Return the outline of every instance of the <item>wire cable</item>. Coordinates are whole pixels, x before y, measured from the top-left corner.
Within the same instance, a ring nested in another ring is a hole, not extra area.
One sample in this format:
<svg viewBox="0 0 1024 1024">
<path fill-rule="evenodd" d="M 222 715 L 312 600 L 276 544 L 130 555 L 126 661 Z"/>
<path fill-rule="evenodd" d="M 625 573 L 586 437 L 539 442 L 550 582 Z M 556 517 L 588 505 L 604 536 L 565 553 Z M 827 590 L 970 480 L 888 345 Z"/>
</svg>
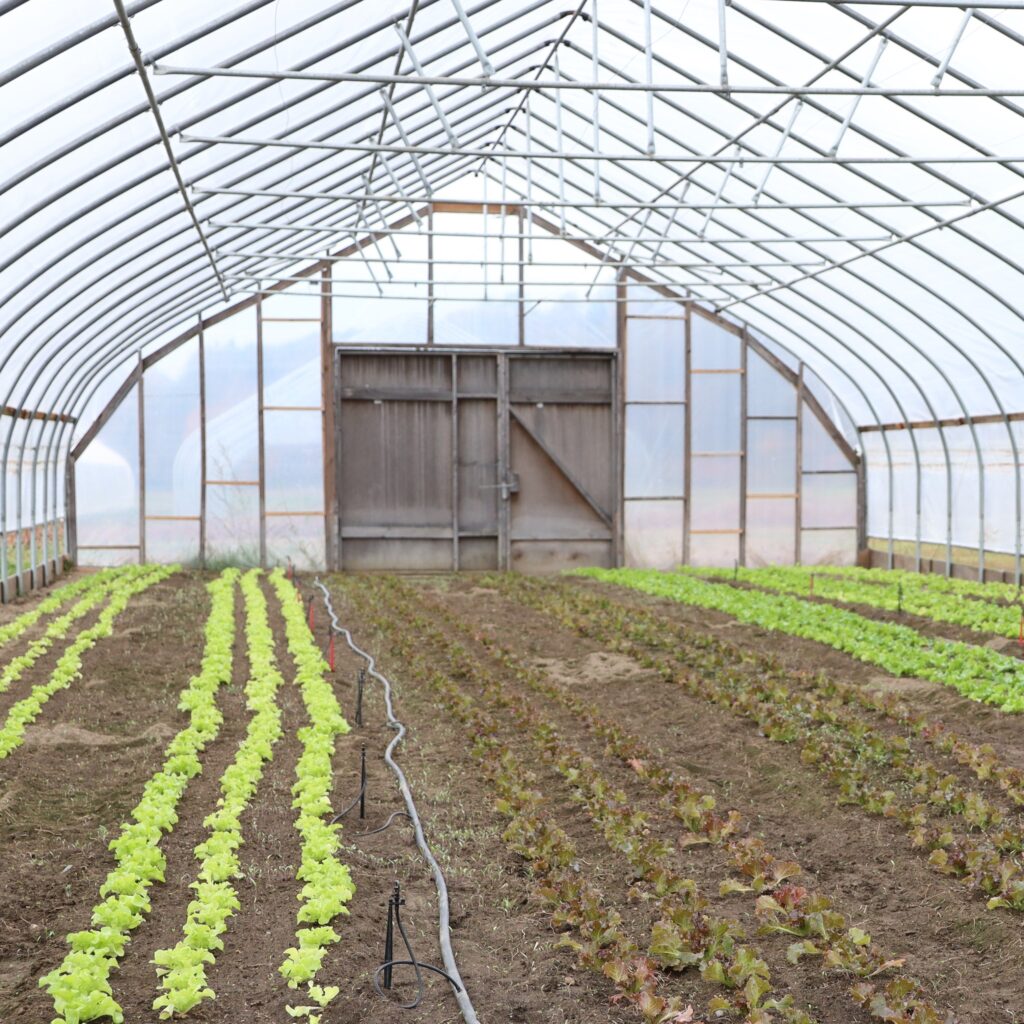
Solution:
<svg viewBox="0 0 1024 1024">
<path fill-rule="evenodd" d="M 390 815 L 385 824 L 377 828 L 359 833 L 349 833 L 348 839 L 356 839 L 380 833 L 390 828 L 396 818 L 403 817 L 411 821 L 410 815 L 403 811 L 396 811 Z"/>
<path fill-rule="evenodd" d="M 408 961 L 392 959 L 380 965 L 374 973 L 373 984 L 376 991 L 381 997 L 387 997 L 379 982 L 379 977 L 388 967 L 401 966 L 412 966 L 415 972 L 417 988 L 417 994 L 411 1002 L 398 1004 L 404 1009 L 414 1009 L 421 1003 L 425 988 L 422 971 L 430 971 L 444 977 L 455 989 L 457 994 L 462 991 L 461 986 L 446 972 L 436 967 L 418 961 L 412 948 L 401 918 L 400 907 L 404 900 L 397 899 L 393 907 L 395 921 L 409 957 Z"/>
</svg>

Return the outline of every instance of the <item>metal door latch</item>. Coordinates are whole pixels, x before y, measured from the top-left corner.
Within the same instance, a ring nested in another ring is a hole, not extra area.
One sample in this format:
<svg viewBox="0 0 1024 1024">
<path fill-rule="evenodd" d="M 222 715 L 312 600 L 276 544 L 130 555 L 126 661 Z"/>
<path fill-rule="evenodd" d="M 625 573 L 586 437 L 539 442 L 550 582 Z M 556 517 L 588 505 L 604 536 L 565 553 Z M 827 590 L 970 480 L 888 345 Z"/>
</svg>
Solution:
<svg viewBox="0 0 1024 1024">
<path fill-rule="evenodd" d="M 509 500 L 512 495 L 519 492 L 519 477 L 517 473 L 509 471 L 503 481 L 499 483 L 490 485 L 482 485 L 482 489 L 499 489 L 501 493 L 501 499 L 505 501 Z"/>
</svg>

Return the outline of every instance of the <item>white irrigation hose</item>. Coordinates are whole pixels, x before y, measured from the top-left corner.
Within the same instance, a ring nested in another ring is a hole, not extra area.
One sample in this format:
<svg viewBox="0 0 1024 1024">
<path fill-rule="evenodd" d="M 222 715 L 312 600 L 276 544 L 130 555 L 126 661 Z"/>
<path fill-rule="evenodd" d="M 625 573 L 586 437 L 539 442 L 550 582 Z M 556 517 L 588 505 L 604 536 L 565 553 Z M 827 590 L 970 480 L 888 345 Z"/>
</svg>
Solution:
<svg viewBox="0 0 1024 1024">
<path fill-rule="evenodd" d="M 392 753 L 407 732 L 405 726 L 395 717 L 389 680 L 376 670 L 374 658 L 355 643 L 350 632 L 339 623 L 333 608 L 329 591 L 317 576 L 313 584 L 321 590 L 333 630 L 343 636 L 351 650 L 366 661 L 368 675 L 376 679 L 383 687 L 388 726 L 397 732 L 385 749 L 384 760 L 395 774 L 410 818 L 414 828 L 417 846 L 430 867 L 438 894 L 439 916 L 439 942 L 445 971 L 458 985 L 455 996 L 465 1024 L 480 1024 L 457 967 L 451 944 L 449 896 L 444 876 L 426 841 L 412 794 L 404 773 L 392 757 Z"/>
</svg>

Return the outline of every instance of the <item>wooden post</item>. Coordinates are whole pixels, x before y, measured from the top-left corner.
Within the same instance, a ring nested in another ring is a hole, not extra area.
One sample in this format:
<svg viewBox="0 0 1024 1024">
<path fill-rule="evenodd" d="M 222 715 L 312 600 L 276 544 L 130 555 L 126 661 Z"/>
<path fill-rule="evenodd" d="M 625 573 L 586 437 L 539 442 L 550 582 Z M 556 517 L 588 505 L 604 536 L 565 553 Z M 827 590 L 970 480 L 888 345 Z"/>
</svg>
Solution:
<svg viewBox="0 0 1024 1024">
<path fill-rule="evenodd" d="M 690 531 L 692 496 L 691 490 L 692 482 L 691 466 L 692 462 L 691 452 L 692 420 L 691 412 L 692 398 L 692 379 L 691 364 L 692 360 L 691 331 L 692 313 L 688 304 L 685 324 L 685 343 L 684 444 L 684 486 L 683 563 L 688 565 L 690 561 Z"/>
<path fill-rule="evenodd" d="M 321 319 L 321 368 L 322 446 L 324 469 L 324 498 L 325 568 L 337 570 L 336 533 L 334 525 L 337 519 L 337 500 L 335 474 L 335 398 L 332 367 L 333 335 L 332 305 L 330 296 L 331 286 L 331 270 L 329 266 L 322 272 Z"/>
<path fill-rule="evenodd" d="M 867 550 L 867 506 L 866 485 L 865 454 L 862 447 L 862 453 L 856 464 L 857 496 L 857 557 L 858 565 L 862 560 L 862 556 Z"/>
<path fill-rule="evenodd" d="M 505 353 L 498 353 L 496 357 L 497 361 L 497 395 L 496 402 L 497 424 L 497 453 L 498 537 L 498 569 L 507 571 L 511 569 L 510 542 L 510 510 L 509 501 L 504 498 L 502 484 L 508 479 L 510 452 L 510 430 L 508 406 L 509 384 L 509 356 Z"/>
<path fill-rule="evenodd" d="M 524 255 L 525 251 L 523 233 L 523 214 L 520 207 L 517 212 L 518 236 L 518 265 L 517 269 L 518 279 L 518 301 L 517 305 L 518 315 L 518 346 L 525 346 L 525 318 L 524 299 L 525 295 L 524 278 Z M 502 243 L 502 260 L 504 257 L 504 249 Z"/>
<path fill-rule="evenodd" d="M 207 456 L 206 437 L 207 433 L 206 412 L 205 357 L 204 333 L 200 322 L 200 328 L 198 336 L 199 370 L 199 407 L 200 429 L 200 498 L 199 521 L 199 561 L 201 569 L 206 567 L 207 486 Z"/>
<path fill-rule="evenodd" d="M 331 373 L 334 384 L 334 392 L 336 404 L 333 408 L 338 411 L 338 420 L 335 426 L 332 440 L 334 455 L 334 501 L 335 571 L 342 571 L 343 565 L 342 515 L 340 506 L 341 496 L 341 473 L 343 453 L 342 421 L 341 416 L 341 364 L 340 353 L 336 347 L 332 345 L 331 355 L 332 363 Z"/>
<path fill-rule="evenodd" d="M 459 531 L 459 422 L 458 395 L 458 356 L 454 352 L 450 358 L 451 384 L 451 491 L 452 513 L 452 571 L 458 572 L 460 568 Z"/>
<path fill-rule="evenodd" d="M 616 291 L 616 359 L 612 371 L 612 430 L 615 455 L 614 490 L 613 566 L 620 567 L 624 564 L 624 483 L 625 453 L 624 436 L 626 380 L 626 354 L 628 342 L 627 303 L 626 272 L 619 269 Z"/>
<path fill-rule="evenodd" d="M 78 557 L 76 496 L 75 481 L 75 458 L 73 454 L 69 453 L 65 466 L 65 513 L 66 551 L 72 563 L 77 565 Z"/>
<path fill-rule="evenodd" d="M 746 566 L 747 513 L 748 423 L 748 388 L 747 384 L 748 354 L 748 336 L 745 327 L 740 335 L 740 389 L 740 460 L 739 537 L 738 558 L 740 566 Z"/>
<path fill-rule="evenodd" d="M 262 568 L 267 568 L 266 543 L 266 496 L 265 463 L 264 408 L 262 325 L 262 309 L 263 303 L 262 296 L 256 306 L 257 320 L 256 345 L 258 416 L 257 429 L 258 443 L 258 495 L 259 517 L 259 563 Z"/>
<path fill-rule="evenodd" d="M 798 367 L 796 387 L 796 398 L 797 402 L 796 415 L 796 481 L 794 562 L 798 565 L 802 564 L 802 503 L 803 481 L 803 421 L 804 387 L 804 365 L 801 360 Z"/>
<path fill-rule="evenodd" d="M 431 207 L 427 215 L 428 226 L 427 243 L 428 267 L 427 265 L 428 276 L 426 342 L 427 346 L 433 346 L 435 334 L 434 299 L 434 245 L 433 222 L 433 208 Z"/>
<path fill-rule="evenodd" d="M 146 544 L 146 461 L 145 426 L 144 373 L 142 369 L 141 356 L 141 351 L 139 357 L 139 374 L 137 386 L 138 414 L 139 474 L 139 561 L 141 565 L 147 561 Z"/>
</svg>

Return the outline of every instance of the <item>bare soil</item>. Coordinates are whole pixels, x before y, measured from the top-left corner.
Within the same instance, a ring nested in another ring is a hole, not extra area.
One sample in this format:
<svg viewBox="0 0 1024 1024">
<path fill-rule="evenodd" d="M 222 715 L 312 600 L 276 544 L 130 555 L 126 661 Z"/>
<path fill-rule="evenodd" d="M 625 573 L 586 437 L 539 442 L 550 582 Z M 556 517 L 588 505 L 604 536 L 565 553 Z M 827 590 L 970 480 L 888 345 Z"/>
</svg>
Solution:
<svg viewBox="0 0 1024 1024">
<path fill-rule="evenodd" d="M 962 1024 L 1018 1024 L 1024 1020 L 1024 950 L 1020 916 L 984 910 L 984 903 L 955 881 L 933 872 L 896 824 L 837 804 L 821 775 L 800 764 L 798 748 L 768 741 L 751 724 L 674 686 L 631 658 L 569 631 L 476 578 L 437 576 L 418 579 L 425 614 L 436 623 L 448 608 L 466 628 L 443 630 L 512 692 L 527 693 L 481 640 L 492 637 L 644 739 L 666 761 L 716 797 L 720 810 L 735 808 L 778 856 L 801 862 L 802 884 L 821 890 L 924 984 L 931 998 Z M 132 600 L 110 637 L 85 654 L 85 677 L 54 697 L 19 749 L 0 766 L 0 1021 L 38 1022 L 52 1018 L 51 1003 L 36 981 L 63 959 L 65 933 L 85 926 L 113 860 L 106 847 L 160 762 L 165 742 L 186 720 L 176 708 L 179 693 L 200 664 L 209 575 L 182 572 Z M 506 824 L 468 749 L 467 736 L 426 691 L 411 683 L 389 639 L 402 623 L 378 624 L 347 588 L 335 587 L 338 615 L 392 679 L 397 713 L 410 729 L 396 756 L 408 776 L 428 840 L 448 879 L 455 950 L 464 980 L 483 1024 L 617 1024 L 638 1018 L 609 1002 L 611 983 L 579 968 L 535 896 L 523 864 L 501 839 Z M 355 680 L 362 663 L 339 638 L 333 679 L 352 731 L 336 744 L 334 808 L 343 811 L 358 796 L 360 749 L 367 749 L 366 818 L 355 805 L 344 818 L 345 853 L 357 890 L 320 977 L 342 991 L 323 1016 L 324 1024 L 454 1024 L 461 1018 L 445 981 L 428 975 L 420 1007 L 403 1012 L 395 1003 L 415 996 L 412 972 L 398 967 L 389 999 L 373 991 L 374 972 L 382 961 L 387 900 L 397 880 L 404 895 L 403 920 L 418 959 L 440 967 L 435 885 L 403 816 L 376 833 L 404 804 L 382 753 L 395 734 L 386 724 L 380 686 L 366 684 L 363 727 L 354 725 Z M 286 948 L 294 943 L 299 847 L 290 797 L 305 716 L 274 595 L 266 589 L 285 684 L 279 692 L 285 728 L 244 824 L 242 900 L 208 980 L 218 994 L 188 1015 L 200 1024 L 286 1021 L 285 1005 L 299 1001 L 276 971 Z M 152 888 L 153 911 L 136 932 L 113 985 L 131 1022 L 156 1022 L 153 951 L 178 941 L 206 816 L 215 805 L 219 775 L 231 760 L 248 720 L 242 689 L 248 671 L 239 596 L 234 680 L 219 696 L 226 723 L 203 755 L 204 771 L 187 790 L 177 828 L 164 839 L 168 881 Z M 575 584 L 697 631 L 726 637 L 743 651 L 772 654 L 797 679 L 819 670 L 856 685 L 892 690 L 975 741 L 992 742 L 1006 760 L 1024 767 L 1024 733 L 1018 720 L 920 680 L 897 680 L 817 644 L 734 623 L 729 617 L 582 580 Z M 632 873 L 506 715 L 501 735 L 537 773 L 549 813 L 576 843 L 585 874 L 618 906 L 631 936 L 645 942 L 653 910 L 627 898 Z M 823 974 L 810 960 L 794 968 L 783 959 L 788 937 L 757 939 L 779 985 L 824 1024 L 869 1024 L 845 994 L 851 979 Z M 673 841 L 679 832 L 638 779 L 561 707 L 533 695 L 539 709 L 650 817 L 653 833 Z M 697 881 L 716 914 L 738 918 L 754 932 L 750 896 L 717 897 L 718 882 L 732 872 L 721 851 L 697 846 L 678 852 L 678 866 Z M 690 972 L 671 978 L 669 990 L 702 1007 L 710 991 Z M 19 694 L 49 673 L 65 644 L 57 644 L 14 689 Z M 326 618 L 318 605 L 314 633 L 327 645 Z M 441 652 L 428 652 L 443 671 Z"/>
<path fill-rule="evenodd" d="M 907 971 L 923 982 L 933 999 L 963 1022 L 1019 1021 L 1024 1019 L 1024 948 L 1018 916 L 984 910 L 984 902 L 956 882 L 932 871 L 897 824 L 839 805 L 819 774 L 800 764 L 798 748 L 770 742 L 751 724 L 710 703 L 694 699 L 630 659 L 555 626 L 551 618 L 477 585 L 470 596 L 467 584 L 424 581 L 432 589 L 428 600 L 444 602 L 481 633 L 491 629 L 504 645 L 519 652 L 659 750 L 673 766 L 686 771 L 697 785 L 715 795 L 720 807 L 735 808 L 778 856 L 797 860 L 805 870 L 800 883 L 830 895 L 853 923 L 867 930 L 884 949 L 907 960 Z M 858 662 L 817 645 L 742 625 L 722 616 L 590 581 L 577 582 L 627 606 L 643 607 L 696 630 L 727 634 L 729 641 L 752 653 L 770 653 L 800 675 L 821 670 L 861 685 L 877 685 L 878 677 Z M 916 680 L 902 695 L 924 710 L 938 709 L 948 726 L 981 741 L 998 736 L 1000 752 L 1011 760 L 1024 759 L 1024 737 L 1018 720 Z M 844 980 L 810 977 L 783 964 L 778 972 L 792 982 L 791 989 L 814 1005 L 820 1021 L 851 1021 L 859 1019 L 843 993 Z M 711 851 L 704 847 L 690 853 L 689 872 L 697 881 Z M 742 907 L 731 896 L 722 907 L 743 919 Z M 629 780 L 608 768 L 619 784 Z M 579 742 L 580 727 L 572 729 L 573 742 Z M 778 950 L 767 958 L 775 969 Z"/>
</svg>

